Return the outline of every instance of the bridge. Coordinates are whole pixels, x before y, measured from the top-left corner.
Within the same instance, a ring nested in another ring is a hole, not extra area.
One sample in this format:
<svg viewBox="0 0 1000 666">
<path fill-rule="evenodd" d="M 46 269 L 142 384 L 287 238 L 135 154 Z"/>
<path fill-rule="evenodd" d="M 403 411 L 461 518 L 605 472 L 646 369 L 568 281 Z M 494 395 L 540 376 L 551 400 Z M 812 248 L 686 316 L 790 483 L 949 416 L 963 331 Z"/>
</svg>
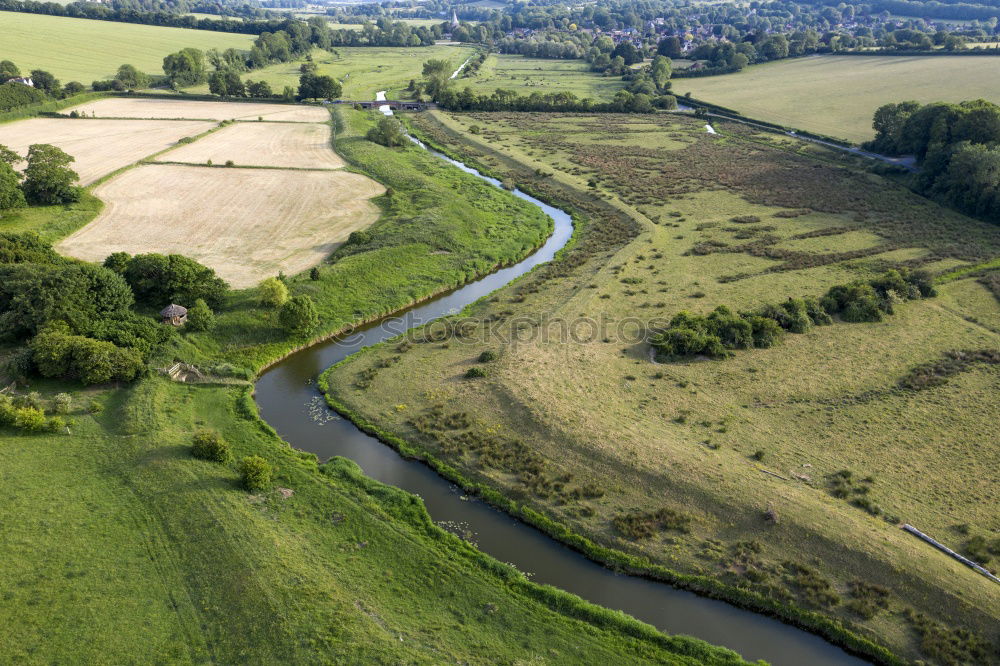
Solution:
<svg viewBox="0 0 1000 666">
<path fill-rule="evenodd" d="M 331 103 L 338 105 L 342 105 L 359 106 L 365 109 L 376 109 L 382 106 L 387 106 L 394 111 L 421 111 L 435 107 L 434 103 L 425 102 L 392 100 L 378 101 L 342 100 L 336 100 Z"/>
</svg>

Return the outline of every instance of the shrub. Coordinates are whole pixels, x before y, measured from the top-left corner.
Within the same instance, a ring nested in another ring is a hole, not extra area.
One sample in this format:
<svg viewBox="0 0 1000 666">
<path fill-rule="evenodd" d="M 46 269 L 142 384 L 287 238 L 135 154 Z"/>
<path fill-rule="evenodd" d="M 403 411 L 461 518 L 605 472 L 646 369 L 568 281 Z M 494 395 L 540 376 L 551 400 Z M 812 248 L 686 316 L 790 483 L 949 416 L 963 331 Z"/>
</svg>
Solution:
<svg viewBox="0 0 1000 666">
<path fill-rule="evenodd" d="M 187 321 L 187 327 L 192 330 L 197 331 L 204 331 L 211 330 L 215 325 L 215 318 L 213 312 L 203 299 L 197 299 L 192 307 L 188 310 Z"/>
<path fill-rule="evenodd" d="M 193 436 L 192 443 L 192 455 L 197 458 L 220 463 L 224 463 L 229 462 L 232 458 L 230 447 L 227 441 L 222 438 L 217 432 L 209 430 L 203 430 L 198 432 Z"/>
<path fill-rule="evenodd" d="M 283 305 L 279 312 L 279 319 L 282 326 L 288 333 L 296 335 L 303 335 L 317 326 L 319 322 L 319 316 L 313 300 L 309 296 L 301 295 L 292 298 Z"/>
<path fill-rule="evenodd" d="M 75 185 L 79 178 L 78 174 L 67 166 L 76 159 L 56 147 L 46 144 L 33 144 L 29 149 L 22 187 L 26 200 L 30 203 L 40 205 L 51 205 L 72 203 L 78 201 L 81 195 L 81 188 Z"/>
<path fill-rule="evenodd" d="M 131 381 L 137 377 L 144 365 L 141 355 L 132 349 L 118 347 L 114 343 L 69 334 L 55 330 L 47 330 L 34 337 L 29 344 L 35 363 L 41 375 L 48 377 L 59 377 L 76 379 L 86 385 L 103 383 L 114 380 Z"/>
<path fill-rule="evenodd" d="M 478 358 L 479 362 L 483 363 L 492 362 L 499 358 L 499 353 L 494 350 L 484 350 Z"/>
<path fill-rule="evenodd" d="M 37 432 L 43 430 L 46 425 L 46 420 L 43 410 L 32 407 L 15 408 L 14 421 L 13 425 L 17 428 L 32 432 Z"/>
<path fill-rule="evenodd" d="M 58 414 L 67 414 L 70 412 L 72 404 L 72 397 L 66 393 L 60 393 L 53 397 L 53 410 Z"/>
<path fill-rule="evenodd" d="M 774 319 L 769 318 L 757 315 L 751 315 L 748 319 L 752 329 L 753 346 L 757 348 L 769 348 L 775 345 L 780 340 L 783 330 Z"/>
<path fill-rule="evenodd" d="M 465 374 L 465 378 L 481 378 L 487 376 L 487 371 L 483 368 L 474 366 L 469 368 Z"/>
<path fill-rule="evenodd" d="M 318 281 L 320 278 L 320 272 L 319 267 L 313 267 L 310 271 L 309 276 L 311 281 Z"/>
<path fill-rule="evenodd" d="M 259 294 L 259 301 L 262 305 L 270 307 L 279 307 L 283 305 L 288 301 L 289 293 L 286 285 L 280 280 L 274 277 L 270 277 L 261 282 L 258 288 Z"/>
<path fill-rule="evenodd" d="M 0 426 L 10 426 L 14 425 L 16 416 L 16 410 L 10 397 L 4 394 L 0 394 Z"/>
<path fill-rule="evenodd" d="M 265 491 L 269 489 L 271 485 L 272 469 L 271 465 L 263 458 L 256 455 L 252 455 L 243 458 L 240 464 L 239 470 L 243 487 L 249 491 Z"/>
<path fill-rule="evenodd" d="M 46 422 L 44 427 L 47 432 L 56 433 L 62 431 L 66 426 L 65 420 L 60 416 L 51 416 Z"/>
<path fill-rule="evenodd" d="M 130 258 L 123 274 L 125 279 L 132 288 L 136 298 L 158 308 L 170 303 L 193 303 L 201 297 L 210 307 L 217 309 L 223 305 L 228 289 L 226 282 L 217 276 L 214 270 L 182 255 L 175 254 L 167 255 L 148 253 L 134 256 Z"/>
</svg>

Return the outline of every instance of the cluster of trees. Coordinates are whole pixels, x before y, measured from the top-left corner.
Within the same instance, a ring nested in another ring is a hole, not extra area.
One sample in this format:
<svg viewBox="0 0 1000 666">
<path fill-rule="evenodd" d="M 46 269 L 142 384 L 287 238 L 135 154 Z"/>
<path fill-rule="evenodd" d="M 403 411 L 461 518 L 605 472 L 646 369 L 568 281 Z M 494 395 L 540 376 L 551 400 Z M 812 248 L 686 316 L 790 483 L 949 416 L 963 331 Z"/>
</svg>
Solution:
<svg viewBox="0 0 1000 666">
<path fill-rule="evenodd" d="M 396 147 L 405 145 L 407 141 L 405 134 L 399 122 L 393 116 L 384 116 L 377 121 L 376 127 L 372 127 L 366 134 L 366 139 L 373 142 L 388 147 Z"/>
<path fill-rule="evenodd" d="M 834 286 L 819 300 L 811 298 L 797 299 L 790 298 L 781 304 L 768 304 L 754 311 L 736 312 L 722 305 L 706 316 L 680 312 L 672 318 L 667 328 L 650 341 L 660 358 L 677 359 L 701 355 L 713 358 L 725 358 L 735 349 L 768 348 L 778 343 L 784 332 L 803 333 L 815 326 L 832 324 L 834 315 L 848 322 L 864 322 L 881 321 L 886 314 L 892 314 L 895 304 L 907 300 L 933 296 L 935 292 L 927 273 L 904 270 L 891 270 L 872 280 Z"/>
<path fill-rule="evenodd" d="M 116 75 L 112 79 L 104 80 L 96 80 L 92 82 L 91 87 L 95 91 L 112 91 L 129 92 L 149 87 L 153 81 L 153 77 L 139 70 L 134 66 L 130 64 L 122 64 L 117 71 Z"/>
<path fill-rule="evenodd" d="M 188 314 L 194 328 L 209 328 L 213 316 L 208 304 L 218 307 L 224 302 L 228 287 L 211 269 L 183 256 L 113 254 L 100 266 L 62 258 L 34 234 L 0 233 L 0 341 L 28 342 L 10 361 L 10 373 L 21 376 L 35 371 L 43 376 L 65 378 L 88 384 L 133 380 L 142 374 L 151 355 L 175 333 L 173 328 L 135 312 L 136 304 L 158 310 L 169 302 L 194 303 Z"/>
<path fill-rule="evenodd" d="M 0 263 L 0 339 L 10 341 L 31 340 L 10 362 L 11 375 L 25 375 L 35 370 L 44 376 L 73 379 L 89 384 L 117 380 L 130 381 L 140 373 L 149 354 L 166 339 L 170 331 L 148 318 L 139 317 L 132 311 L 134 296 L 127 283 L 118 275 L 104 267 L 62 259 L 32 234 L 7 234 L 0 238 L 0 247 L 6 247 L 0 257 L 29 260 Z"/>
<path fill-rule="evenodd" d="M 161 307 L 170 303 L 186 303 L 191 304 L 200 299 L 214 309 L 224 305 L 229 288 L 226 282 L 217 276 L 214 270 L 182 255 L 175 254 L 167 255 L 152 253 L 132 256 L 124 252 L 116 252 L 107 257 L 103 265 L 123 278 L 137 300 L 152 307 Z"/>
<path fill-rule="evenodd" d="M 0 65 L 0 111 L 7 111 L 54 99 L 59 99 L 84 91 L 85 87 L 79 82 L 68 82 L 65 87 L 50 72 L 39 69 L 31 70 L 28 74 L 23 74 L 17 65 L 9 60 L 1 60 Z M 23 76 L 33 79 L 33 87 L 8 80 Z"/>
<path fill-rule="evenodd" d="M 340 82 L 328 75 L 321 75 L 317 73 L 316 65 L 310 61 L 301 66 L 301 75 L 299 81 L 298 95 L 299 99 L 333 99 L 339 97 L 342 93 L 342 86 Z"/>
<path fill-rule="evenodd" d="M 984 100 L 973 100 L 957 104 L 940 102 L 923 105 L 914 101 L 886 104 L 876 110 L 873 119 L 875 138 L 865 146 L 869 149 L 893 155 L 914 154 L 922 168 L 911 178 L 911 186 L 916 190 L 968 214 L 1000 224 L 1000 106 Z"/>
<path fill-rule="evenodd" d="M 5 146 L 0 145 L 0 215 L 6 210 L 22 208 L 29 204 L 36 205 L 50 205 L 71 203 L 79 200 L 82 190 L 76 184 L 79 175 L 68 166 L 75 159 L 55 146 L 47 144 L 32 144 L 25 159 Z M 26 165 L 22 173 L 15 171 L 14 165 L 26 159 Z"/>
</svg>

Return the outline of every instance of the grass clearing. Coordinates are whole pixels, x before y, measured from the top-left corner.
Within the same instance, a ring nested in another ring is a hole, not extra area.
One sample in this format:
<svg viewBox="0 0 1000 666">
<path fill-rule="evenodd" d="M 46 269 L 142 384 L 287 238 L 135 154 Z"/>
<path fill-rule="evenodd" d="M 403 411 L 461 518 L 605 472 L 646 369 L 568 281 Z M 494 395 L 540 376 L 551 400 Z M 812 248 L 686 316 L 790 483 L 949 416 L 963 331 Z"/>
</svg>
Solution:
<svg viewBox="0 0 1000 666">
<path fill-rule="evenodd" d="M 498 88 L 513 90 L 522 95 L 530 95 L 533 91 L 545 94 L 565 92 L 573 93 L 579 97 L 605 101 L 610 100 L 617 91 L 625 86 L 619 77 L 606 77 L 590 71 L 588 63 L 578 60 L 562 60 L 526 57 L 509 54 L 491 54 L 476 75 L 462 78 L 456 81 L 460 89 L 469 86 L 478 93 L 491 93 Z"/>
<path fill-rule="evenodd" d="M 453 45 L 436 45 L 424 47 L 337 47 L 329 51 L 314 49 L 311 54 L 320 74 L 332 76 L 341 81 L 343 87 L 342 98 L 353 100 L 374 100 L 377 91 L 386 90 L 389 99 L 399 98 L 411 80 L 421 80 L 423 63 L 430 59 L 445 59 L 451 61 L 456 68 L 475 52 L 472 47 Z M 275 92 L 280 92 L 286 86 L 298 89 L 301 61 L 281 63 L 248 73 L 247 77 L 255 81 L 265 80 Z M 187 89 L 190 93 L 208 93 L 208 84 Z"/>
<path fill-rule="evenodd" d="M 913 99 L 922 103 L 937 101 L 957 102 L 979 98 L 1000 103 L 1000 90 L 992 83 L 1000 74 L 1000 57 L 936 56 L 914 57 L 892 56 L 840 56 L 822 55 L 785 60 L 753 66 L 737 74 L 674 80 L 674 90 L 678 96 L 690 92 L 693 97 L 734 109 L 747 116 L 849 140 L 858 143 L 873 138 L 872 119 L 874 111 L 883 104 Z"/>
<path fill-rule="evenodd" d="M 6 145 L 22 156 L 26 155 L 31 144 L 48 143 L 57 146 L 76 159 L 71 166 L 80 176 L 80 182 L 85 186 L 104 176 L 156 152 L 167 149 L 182 138 L 198 135 L 214 127 L 215 123 L 198 121 L 69 119 L 51 118 L 36 118 L 0 125 L 0 145 Z"/>
<path fill-rule="evenodd" d="M 94 189 L 94 194 L 105 202 L 104 210 L 92 223 L 59 243 L 57 248 L 62 254 L 90 261 L 101 261 L 112 252 L 123 251 L 134 254 L 152 252 L 184 254 L 209 266 L 236 288 L 247 288 L 280 271 L 294 275 L 323 261 L 351 232 L 371 225 L 378 216 L 378 209 L 369 199 L 382 193 L 384 188 L 365 176 L 356 173 L 265 169 L 217 168 L 171 165 L 143 165 L 125 172 Z"/>
<path fill-rule="evenodd" d="M 350 461 L 336 460 L 318 470 L 315 462 L 285 446 L 258 420 L 247 388 L 191 387 L 156 378 L 142 380 L 132 389 L 74 391 L 72 434 L 23 435 L 0 429 L 0 476 L 11 495 L 0 509 L 6 536 L 0 545 L 9 573 L 4 582 L 0 621 L 4 622 L 5 654 L 14 661 L 117 663 L 155 660 L 181 664 L 205 661 L 274 663 L 489 661 L 499 654 L 530 661 L 537 654 L 572 662 L 584 654 L 606 661 L 642 663 L 649 659 L 697 665 L 702 659 L 673 653 L 678 645 L 688 654 L 706 657 L 710 663 L 741 663 L 731 652 L 717 651 L 698 641 L 674 643 L 634 621 L 616 619 L 610 612 L 586 608 L 577 600 L 544 595 L 521 575 L 433 525 L 417 498 L 364 478 Z M 192 458 L 191 433 L 204 427 L 218 431 L 240 456 L 262 454 L 276 467 L 275 489 L 254 495 L 240 489 L 234 463 L 219 465 Z M 606 613 L 599 623 L 577 619 L 582 609 Z M 47 397 L 64 387 L 46 381 L 33 386 Z M 94 415 L 87 409 L 94 401 L 105 408 Z"/>
<path fill-rule="evenodd" d="M 180 99 L 175 100 L 158 98 L 131 98 L 121 97 L 103 99 L 67 109 L 64 113 L 75 111 L 81 114 L 114 119 L 123 118 L 215 120 L 258 120 L 314 123 L 327 121 L 330 115 L 324 107 L 314 106 L 252 102 L 192 101 Z"/>
<path fill-rule="evenodd" d="M 541 114 L 433 114 L 412 118 L 427 138 L 491 169 L 501 177 L 585 214 L 578 243 L 557 262 L 486 298 L 463 313 L 480 324 L 461 338 L 414 345 L 403 353 L 391 342 L 339 364 L 327 375 L 332 395 L 349 409 L 510 498 L 605 546 L 649 559 L 682 575 L 708 576 L 736 591 L 752 590 L 790 608 L 814 609 L 909 660 L 930 658 L 903 609 L 922 611 L 948 630 L 967 629 L 995 641 L 999 590 L 985 579 L 902 532 L 895 523 L 910 522 L 960 550 L 965 539 L 956 524 L 986 536 L 1000 530 L 995 510 L 1000 491 L 994 471 L 997 365 L 971 365 L 942 386 L 920 391 L 901 390 L 898 383 L 911 369 L 956 349 L 996 349 L 1000 303 L 971 278 L 946 284 L 937 298 L 903 304 L 883 323 L 830 325 L 787 337 L 778 347 L 740 352 L 730 360 L 651 364 L 648 344 L 621 335 L 628 320 L 655 323 L 684 309 L 703 314 L 720 304 L 741 310 L 795 296 L 820 296 L 829 286 L 873 275 L 888 263 L 919 266 L 947 260 L 977 265 L 1000 256 L 998 228 L 958 215 L 854 166 L 850 158 L 827 152 L 810 158 L 734 124 L 720 123 L 718 136 L 707 135 L 699 121 L 662 113 L 648 118 Z M 661 507 L 688 531 L 666 529 L 637 540 L 616 528 Z M 862 616 L 849 601 L 867 584 L 886 587 L 888 610 Z M 638 228 L 632 237 L 606 233 L 611 218 L 588 203 L 629 211 Z M 604 327 L 581 340 L 560 335 L 556 322 L 604 322 Z M 835 497 L 829 479 L 846 468 L 863 484 L 847 498 Z M 650 121 L 677 139 L 675 148 L 651 148 L 647 139 Z M 437 428 L 431 415 L 438 404 L 445 415 L 464 412 L 463 427 Z M 602 146 L 595 136 L 618 136 L 619 147 Z M 476 137 L 461 131 L 472 123 L 489 129 Z M 481 368 L 486 377 L 466 379 L 469 368 Z M 498 355 L 488 363 L 478 361 L 484 350 Z"/>
<path fill-rule="evenodd" d="M 201 30 L 141 25 L 126 23 L 1 11 L 0 16 L 0 32 L 3 36 L 3 58 L 13 60 L 24 73 L 34 69 L 43 69 L 51 72 L 64 83 L 75 80 L 87 85 L 95 80 L 112 78 L 121 64 L 128 63 L 150 74 L 162 74 L 162 61 L 165 56 L 186 47 L 202 49 L 216 48 L 223 50 L 230 48 L 249 50 L 255 36 Z"/>
<path fill-rule="evenodd" d="M 208 160 L 221 165 L 231 160 L 238 166 L 258 166 L 262 167 L 332 169 L 344 166 L 344 162 L 330 147 L 330 126 L 326 124 L 241 122 L 229 126 L 195 142 L 181 146 L 158 157 L 159 161 L 205 164 Z"/>
</svg>

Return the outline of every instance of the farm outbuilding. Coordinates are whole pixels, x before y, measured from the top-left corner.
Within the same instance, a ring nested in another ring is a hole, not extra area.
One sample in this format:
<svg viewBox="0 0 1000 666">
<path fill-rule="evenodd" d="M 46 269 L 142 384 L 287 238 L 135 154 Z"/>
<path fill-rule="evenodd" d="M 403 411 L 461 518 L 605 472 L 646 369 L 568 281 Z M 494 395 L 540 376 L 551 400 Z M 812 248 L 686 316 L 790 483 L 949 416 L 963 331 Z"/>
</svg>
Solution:
<svg viewBox="0 0 1000 666">
<path fill-rule="evenodd" d="M 174 326 L 180 326 L 186 323 L 187 319 L 187 310 L 185 307 L 175 304 L 171 304 L 161 311 L 161 317 L 164 324 L 170 324 Z"/>
</svg>

